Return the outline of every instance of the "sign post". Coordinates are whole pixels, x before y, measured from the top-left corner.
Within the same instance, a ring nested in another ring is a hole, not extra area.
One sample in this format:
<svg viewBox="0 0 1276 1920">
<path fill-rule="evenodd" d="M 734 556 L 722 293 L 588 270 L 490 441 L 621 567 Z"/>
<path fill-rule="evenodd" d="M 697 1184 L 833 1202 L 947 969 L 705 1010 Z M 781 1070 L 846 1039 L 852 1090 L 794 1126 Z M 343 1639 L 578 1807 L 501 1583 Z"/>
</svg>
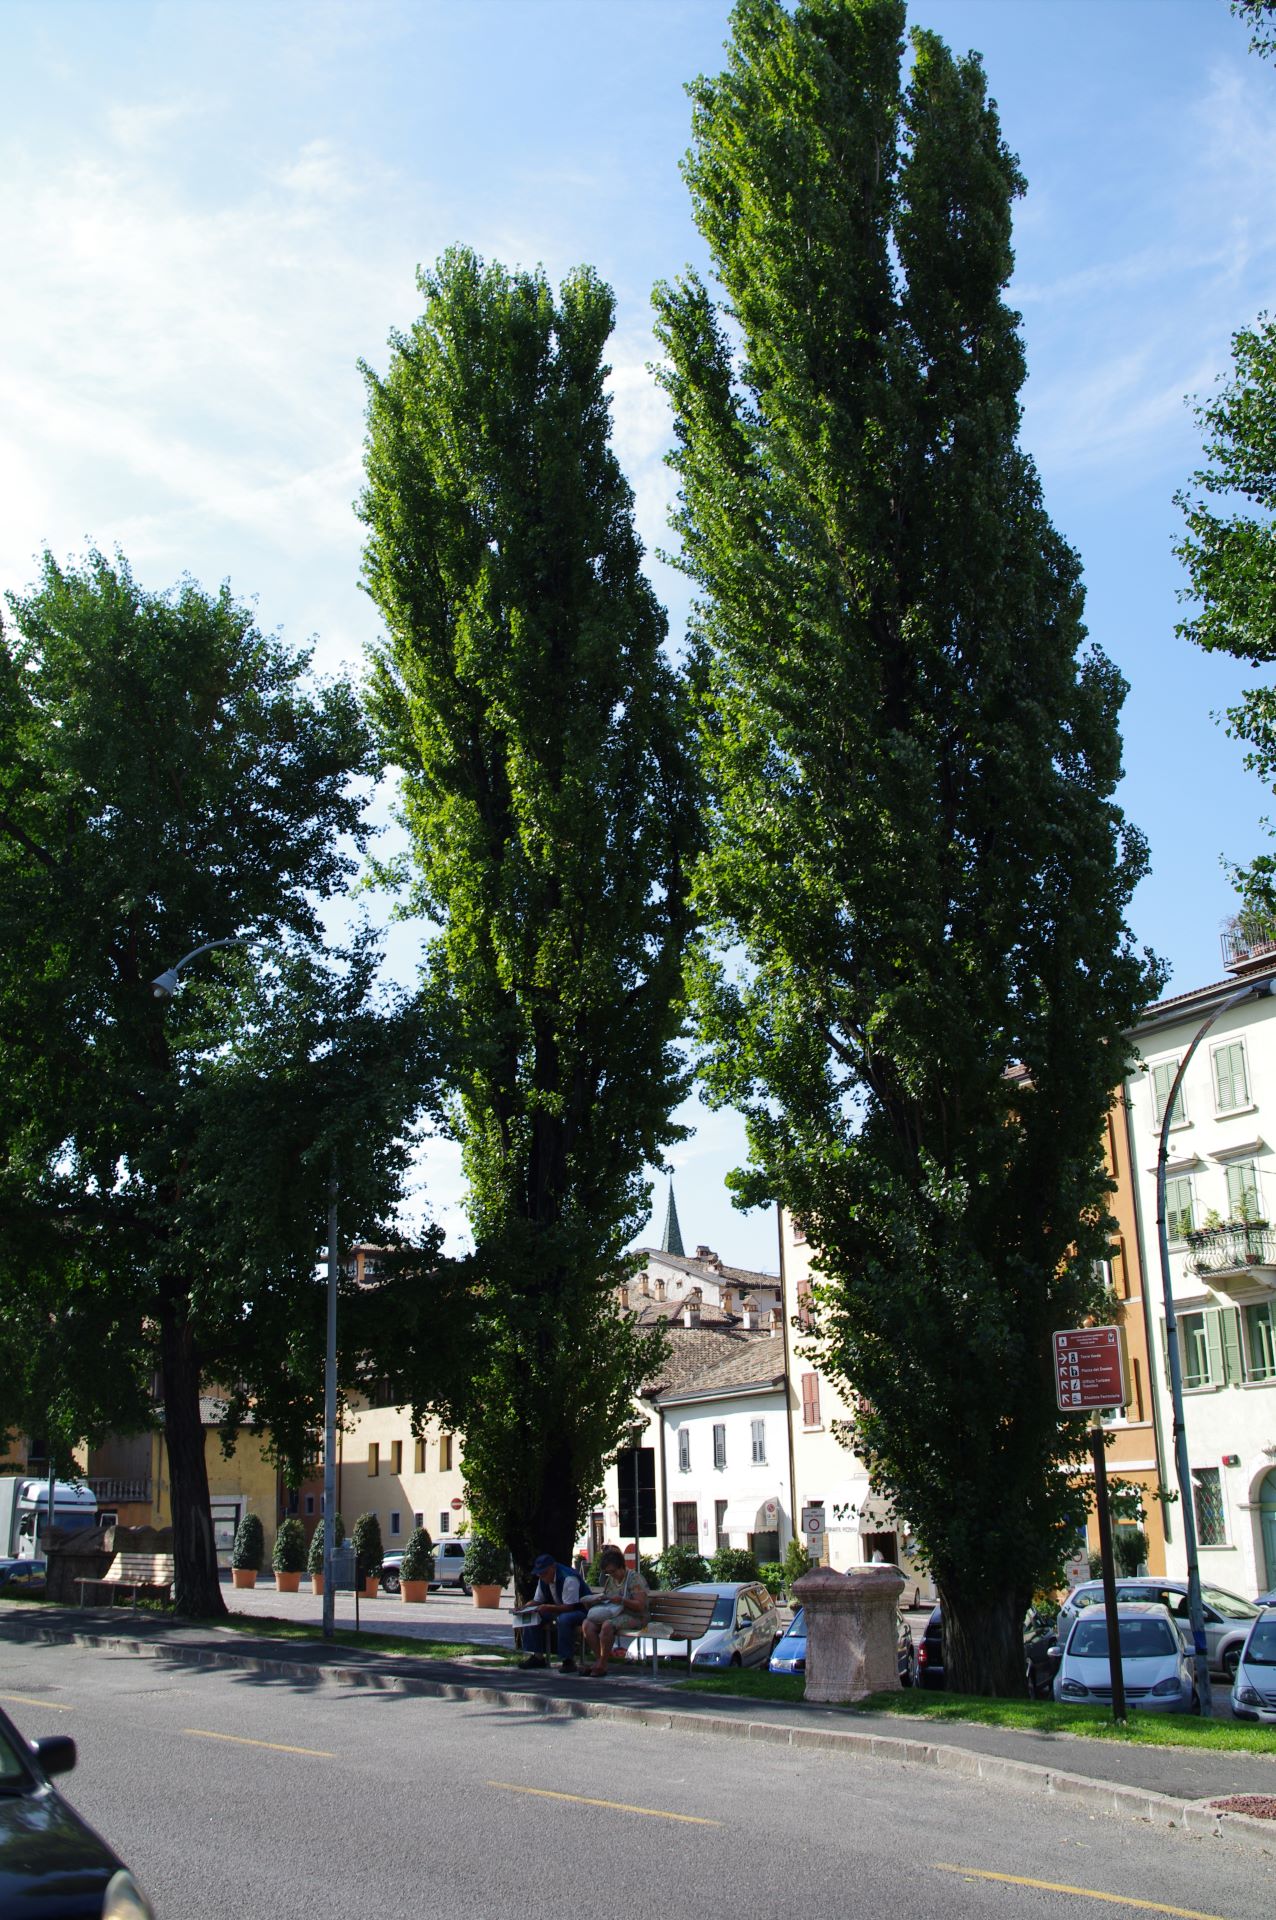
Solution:
<svg viewBox="0 0 1276 1920">
<path fill-rule="evenodd" d="M 1058 1331 L 1052 1336 L 1058 1406 L 1065 1413 L 1090 1411 L 1090 1445 L 1093 1469 L 1114 1721 L 1125 1723 L 1126 1711 L 1106 1473 L 1106 1447 L 1100 1412 L 1108 1408 L 1124 1408 L 1128 1401 L 1123 1338 L 1119 1328 L 1094 1326 Z"/>
</svg>

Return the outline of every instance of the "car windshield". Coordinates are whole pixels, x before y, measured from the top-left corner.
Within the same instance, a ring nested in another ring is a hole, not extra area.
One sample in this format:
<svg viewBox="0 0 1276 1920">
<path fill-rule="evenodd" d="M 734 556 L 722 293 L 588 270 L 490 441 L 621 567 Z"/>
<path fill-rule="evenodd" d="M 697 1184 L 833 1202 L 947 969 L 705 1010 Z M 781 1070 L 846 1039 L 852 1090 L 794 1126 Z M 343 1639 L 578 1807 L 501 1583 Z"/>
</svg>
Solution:
<svg viewBox="0 0 1276 1920">
<path fill-rule="evenodd" d="M 710 1623 L 712 1628 L 728 1628 L 733 1626 L 735 1621 L 735 1595 L 723 1594 L 717 1597 Z"/>
<path fill-rule="evenodd" d="M 1203 1601 L 1227 1620 L 1254 1619 L 1258 1613 L 1258 1608 L 1243 1599 L 1224 1590 L 1208 1585 L 1202 1585 L 1202 1595 Z"/>
<path fill-rule="evenodd" d="M 1119 1621 L 1119 1642 L 1123 1658 L 1142 1658 L 1164 1656 L 1174 1652 L 1176 1643 L 1175 1635 L 1168 1622 L 1155 1619 L 1137 1619 Z M 1109 1650 L 1107 1623 L 1103 1616 L 1092 1616 L 1078 1621 L 1068 1648 L 1068 1655 L 1086 1658 L 1107 1657 Z"/>
<path fill-rule="evenodd" d="M 782 1637 L 786 1639 L 790 1637 L 805 1638 L 804 1609 L 799 1608 Z"/>
<path fill-rule="evenodd" d="M 1251 1632 L 1244 1654 L 1245 1663 L 1276 1666 L 1276 1615 L 1265 1614 L 1257 1622 Z"/>
</svg>

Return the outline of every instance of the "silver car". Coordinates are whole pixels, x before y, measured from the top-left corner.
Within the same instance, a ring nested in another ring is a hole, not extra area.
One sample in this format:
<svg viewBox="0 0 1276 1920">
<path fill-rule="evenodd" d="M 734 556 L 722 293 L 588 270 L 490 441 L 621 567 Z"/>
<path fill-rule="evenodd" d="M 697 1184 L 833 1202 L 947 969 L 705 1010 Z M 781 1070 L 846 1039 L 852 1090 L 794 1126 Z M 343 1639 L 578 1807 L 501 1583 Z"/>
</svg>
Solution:
<svg viewBox="0 0 1276 1920">
<path fill-rule="evenodd" d="M 1201 1585 L 1208 1659 L 1211 1672 L 1224 1675 L 1230 1680 L 1235 1673 L 1244 1641 L 1258 1610 L 1251 1602 L 1205 1582 Z M 1187 1582 L 1146 1576 L 1116 1580 L 1117 1604 L 1152 1603 L 1164 1606 L 1190 1635 Z M 1057 1635 L 1062 1646 L 1075 1620 L 1088 1609 L 1103 1608 L 1103 1582 L 1094 1580 L 1081 1584 L 1070 1593 L 1058 1616 Z"/>
<path fill-rule="evenodd" d="M 1120 1658 L 1126 1701 L 1142 1711 L 1197 1712 L 1201 1707 L 1195 1684 L 1194 1657 L 1177 1622 L 1163 1605 L 1131 1602 L 1117 1607 Z M 1078 1705 L 1111 1703 L 1112 1684 L 1107 1623 L 1103 1609 L 1085 1608 L 1076 1619 L 1063 1646 L 1061 1663 L 1054 1684 L 1054 1696 L 1060 1703 Z"/>
<path fill-rule="evenodd" d="M 1243 1649 L 1232 1687 L 1231 1702 L 1233 1714 L 1238 1719 L 1276 1724 L 1276 1607 L 1269 1604 L 1253 1622 Z"/>
<path fill-rule="evenodd" d="M 782 1630 L 772 1595 L 758 1582 L 737 1583 L 693 1583 L 677 1590 L 683 1593 L 716 1595 L 709 1630 L 692 1645 L 692 1666 L 701 1668 L 766 1667 Z M 685 1656 L 686 1642 L 661 1639 L 656 1650 L 664 1657 Z M 630 1661 L 651 1656 L 651 1641 L 636 1638 L 626 1652 Z M 657 1613 L 659 1594 L 652 1595 L 652 1613 Z"/>
</svg>

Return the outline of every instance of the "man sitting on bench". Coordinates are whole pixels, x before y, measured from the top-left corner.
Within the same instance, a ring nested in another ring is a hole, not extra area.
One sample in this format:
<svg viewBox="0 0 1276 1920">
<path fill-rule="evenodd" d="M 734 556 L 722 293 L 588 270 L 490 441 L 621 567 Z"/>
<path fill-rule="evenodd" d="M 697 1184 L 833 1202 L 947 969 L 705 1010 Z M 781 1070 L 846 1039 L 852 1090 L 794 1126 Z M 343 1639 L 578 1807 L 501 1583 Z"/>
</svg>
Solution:
<svg viewBox="0 0 1276 1920">
<path fill-rule="evenodd" d="M 589 1587 L 584 1578 L 546 1552 L 533 1562 L 532 1572 L 537 1578 L 537 1585 L 528 1606 L 537 1609 L 540 1623 L 523 1627 L 522 1642 L 528 1655 L 518 1663 L 523 1670 L 547 1667 L 546 1642 L 550 1621 L 555 1623 L 557 1653 L 564 1673 L 574 1673 L 579 1670 L 574 1656 L 576 1634 L 585 1617 Z"/>
</svg>

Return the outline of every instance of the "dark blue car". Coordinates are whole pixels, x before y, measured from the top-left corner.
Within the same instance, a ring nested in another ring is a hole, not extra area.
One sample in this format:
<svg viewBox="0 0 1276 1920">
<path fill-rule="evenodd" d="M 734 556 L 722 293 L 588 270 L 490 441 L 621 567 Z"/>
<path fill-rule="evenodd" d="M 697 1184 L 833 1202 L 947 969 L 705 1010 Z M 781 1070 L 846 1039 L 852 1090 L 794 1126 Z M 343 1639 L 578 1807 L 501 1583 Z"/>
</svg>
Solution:
<svg viewBox="0 0 1276 1920">
<path fill-rule="evenodd" d="M 805 1673 L 807 1645 L 803 1608 L 799 1608 L 789 1626 L 776 1645 L 769 1663 L 769 1671 L 777 1673 Z M 896 1610 L 898 1669 L 901 1687 L 914 1687 L 917 1677 L 917 1659 L 911 1630 L 903 1614 Z"/>
</svg>

